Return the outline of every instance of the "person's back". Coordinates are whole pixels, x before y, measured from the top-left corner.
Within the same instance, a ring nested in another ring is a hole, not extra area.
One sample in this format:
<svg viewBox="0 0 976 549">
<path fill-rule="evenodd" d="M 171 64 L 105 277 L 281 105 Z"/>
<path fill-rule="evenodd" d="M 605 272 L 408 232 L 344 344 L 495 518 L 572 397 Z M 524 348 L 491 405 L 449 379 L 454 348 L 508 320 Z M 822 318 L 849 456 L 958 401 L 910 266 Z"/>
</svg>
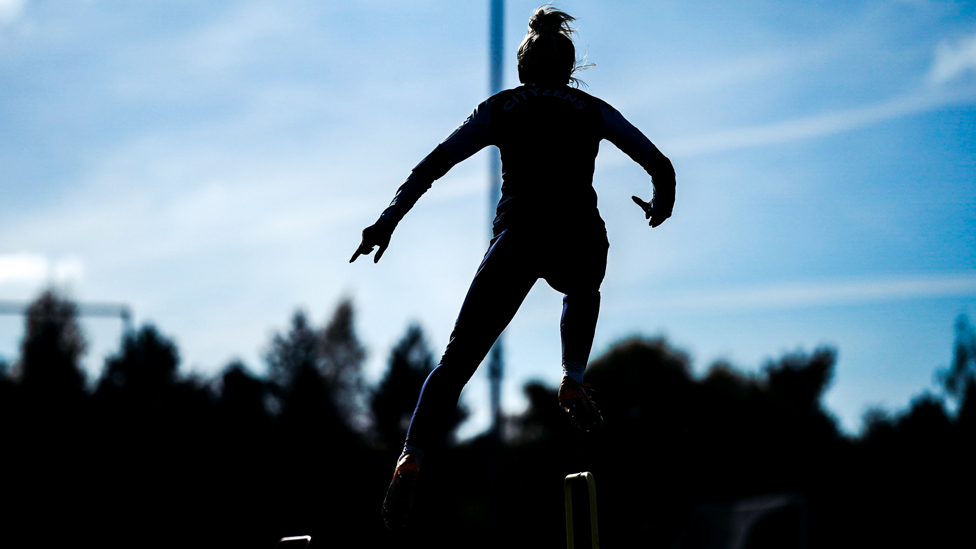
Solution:
<svg viewBox="0 0 976 549">
<path fill-rule="evenodd" d="M 503 181 L 495 226 L 495 234 L 511 226 L 558 227 L 566 223 L 603 226 L 597 210 L 597 196 L 592 186 L 595 160 L 602 135 L 602 121 L 598 100 L 579 90 L 564 86 L 535 85 L 530 83 L 498 94 L 489 100 L 491 141 L 501 152 Z"/>
<path fill-rule="evenodd" d="M 573 232 L 602 230 L 604 226 L 597 209 L 597 195 L 592 185 L 596 158 L 601 140 L 609 140 L 654 176 L 660 213 L 670 216 L 670 206 L 673 201 L 673 170 L 669 162 L 646 137 L 605 101 L 567 85 L 535 84 L 531 82 L 496 94 L 479 105 L 472 114 L 419 165 L 401 189 L 388 214 L 396 220 L 430 186 L 430 182 L 447 172 L 452 166 L 488 145 L 496 145 L 500 149 L 502 164 L 502 188 L 493 229 L 496 236 L 509 227 L 525 227 L 557 233 L 570 227 Z"/>
</svg>

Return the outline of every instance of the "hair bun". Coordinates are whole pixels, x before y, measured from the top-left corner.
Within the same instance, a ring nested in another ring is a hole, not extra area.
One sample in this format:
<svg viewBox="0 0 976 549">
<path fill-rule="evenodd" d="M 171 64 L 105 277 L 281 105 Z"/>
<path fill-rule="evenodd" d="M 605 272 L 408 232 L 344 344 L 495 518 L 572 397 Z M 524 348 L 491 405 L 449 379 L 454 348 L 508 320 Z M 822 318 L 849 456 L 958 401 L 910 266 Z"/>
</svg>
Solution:
<svg viewBox="0 0 976 549">
<path fill-rule="evenodd" d="M 549 5 L 545 5 L 537 9 L 530 18 L 528 24 L 529 32 L 541 35 L 547 33 L 559 33 L 568 36 L 574 32 L 570 24 L 575 18 Z"/>
</svg>

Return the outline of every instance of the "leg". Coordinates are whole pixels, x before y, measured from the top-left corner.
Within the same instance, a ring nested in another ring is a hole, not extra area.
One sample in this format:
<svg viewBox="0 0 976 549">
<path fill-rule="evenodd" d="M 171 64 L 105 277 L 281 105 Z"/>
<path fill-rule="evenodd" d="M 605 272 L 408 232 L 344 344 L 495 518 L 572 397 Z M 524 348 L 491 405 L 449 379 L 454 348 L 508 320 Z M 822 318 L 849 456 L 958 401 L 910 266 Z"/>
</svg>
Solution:
<svg viewBox="0 0 976 549">
<path fill-rule="evenodd" d="M 554 255 L 547 262 L 546 280 L 555 289 L 565 294 L 560 325 L 562 344 L 562 362 L 565 373 L 580 383 L 589 357 L 598 316 L 600 303 L 599 289 L 605 274 L 608 246 L 604 231 L 594 231 L 593 233 L 567 238 L 554 247 Z"/>
<path fill-rule="evenodd" d="M 602 424 L 603 418 L 591 395 L 591 390 L 588 385 L 583 384 L 583 376 L 591 349 L 599 308 L 600 295 L 598 291 L 593 291 L 572 293 L 565 296 L 561 326 L 561 332 L 563 356 L 563 370 L 564 374 L 557 392 L 557 398 L 562 409 L 569 414 L 578 429 L 589 432 L 598 429 Z"/>
<path fill-rule="evenodd" d="M 560 329 L 562 345 L 562 363 L 565 374 L 570 376 L 581 383 L 591 349 L 598 316 L 600 300 L 600 292 L 595 290 L 566 295 L 563 300 L 563 310 L 560 325 Z"/>
<path fill-rule="evenodd" d="M 497 237 L 484 258 L 464 300 L 449 342 L 439 364 L 430 374 L 424 384 L 408 430 L 406 445 L 422 449 L 441 443 L 451 422 L 462 389 L 485 357 L 494 342 L 511 320 L 537 278 L 530 267 L 531 247 L 520 235 L 506 231 Z"/>
<path fill-rule="evenodd" d="M 487 252 L 467 293 L 446 350 L 439 364 L 429 375 L 424 384 L 409 427 L 403 453 L 398 462 L 382 508 L 383 521 L 389 529 L 399 529 L 406 525 L 413 508 L 414 495 L 423 457 L 423 450 L 442 443 L 453 418 L 461 390 L 488 352 L 491 346 L 514 315 L 537 277 L 533 275 L 525 250 L 529 249 L 523 239 L 506 231 L 496 238 Z"/>
<path fill-rule="evenodd" d="M 583 376 L 591 349 L 599 310 L 600 298 L 599 288 L 605 273 L 608 244 L 603 232 L 564 240 L 556 248 L 556 256 L 550 261 L 546 279 L 554 289 L 565 293 L 562 318 L 560 324 L 562 343 L 564 374 L 556 395 L 561 408 L 570 415 L 577 427 L 588 432 L 599 428 L 603 421 L 602 415 L 593 401 L 588 386 L 583 384 Z"/>
</svg>

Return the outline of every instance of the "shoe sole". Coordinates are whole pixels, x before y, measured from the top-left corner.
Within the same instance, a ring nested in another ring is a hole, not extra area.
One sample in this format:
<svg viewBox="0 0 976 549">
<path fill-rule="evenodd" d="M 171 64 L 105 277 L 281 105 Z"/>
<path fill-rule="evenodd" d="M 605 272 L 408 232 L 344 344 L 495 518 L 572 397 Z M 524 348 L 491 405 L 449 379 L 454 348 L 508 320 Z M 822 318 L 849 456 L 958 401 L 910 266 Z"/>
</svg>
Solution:
<svg viewBox="0 0 976 549">
<path fill-rule="evenodd" d="M 398 488 L 396 478 L 391 482 L 382 506 L 382 516 L 383 522 L 387 529 L 392 530 L 397 530 L 405 528 L 408 524 L 412 511 L 412 505 L 413 495 L 407 495 L 407 501 L 402 501 L 398 495 L 401 490 L 408 492 L 415 492 L 416 488 L 416 477 L 412 478 L 403 478 L 400 480 L 401 488 Z"/>
<path fill-rule="evenodd" d="M 596 430 L 602 426 L 603 420 L 602 416 L 596 411 L 596 419 L 587 418 L 591 413 L 586 407 L 578 404 L 573 404 L 566 406 L 562 406 L 562 409 L 569 414 L 574 424 L 577 428 L 586 432 L 591 432 Z"/>
</svg>

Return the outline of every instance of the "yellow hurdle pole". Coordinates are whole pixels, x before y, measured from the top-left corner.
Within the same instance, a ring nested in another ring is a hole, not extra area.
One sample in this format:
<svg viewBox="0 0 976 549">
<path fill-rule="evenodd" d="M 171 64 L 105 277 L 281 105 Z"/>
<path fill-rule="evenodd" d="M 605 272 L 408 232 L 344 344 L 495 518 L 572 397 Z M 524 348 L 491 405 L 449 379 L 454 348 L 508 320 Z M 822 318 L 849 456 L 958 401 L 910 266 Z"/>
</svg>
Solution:
<svg viewBox="0 0 976 549">
<path fill-rule="evenodd" d="M 311 540 L 311 536 L 306 535 L 304 536 L 294 536 L 281 538 L 275 547 L 276 549 L 283 548 L 298 548 L 299 546 L 303 549 L 307 547 Z"/>
<path fill-rule="evenodd" d="M 573 474 L 566 476 L 564 482 L 564 488 L 566 507 L 567 543 L 568 549 L 574 549 L 573 515 L 572 494 L 572 481 L 578 478 L 584 478 L 587 483 L 590 513 L 591 541 L 592 549 L 599 549 L 599 543 L 595 479 L 592 473 L 588 472 L 580 472 L 582 473 Z"/>
<path fill-rule="evenodd" d="M 573 515 L 572 492 L 571 480 L 579 475 L 570 475 L 565 478 L 564 483 L 565 502 L 566 514 L 567 544 L 567 549 L 574 549 Z"/>
</svg>

